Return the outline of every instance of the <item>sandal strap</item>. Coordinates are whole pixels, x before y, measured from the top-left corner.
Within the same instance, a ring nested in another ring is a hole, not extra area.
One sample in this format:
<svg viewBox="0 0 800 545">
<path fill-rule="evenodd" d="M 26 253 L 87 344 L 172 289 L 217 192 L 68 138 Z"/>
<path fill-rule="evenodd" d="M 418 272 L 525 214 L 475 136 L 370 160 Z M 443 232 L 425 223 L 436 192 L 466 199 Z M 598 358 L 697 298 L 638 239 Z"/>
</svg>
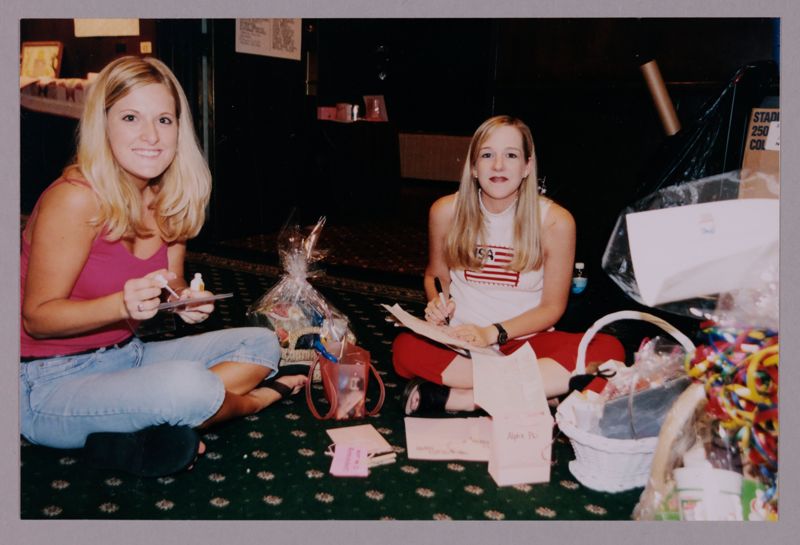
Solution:
<svg viewBox="0 0 800 545">
<path fill-rule="evenodd" d="M 418 389 L 420 400 L 418 411 L 423 412 L 441 412 L 445 411 L 445 406 L 450 394 L 450 388 L 446 386 L 426 381 L 420 384 Z"/>
<path fill-rule="evenodd" d="M 276 381 L 271 381 L 271 382 L 263 384 L 263 387 L 271 389 L 275 391 L 280 395 L 280 399 L 284 399 L 291 396 L 293 388 L 290 387 L 280 382 Z"/>
</svg>

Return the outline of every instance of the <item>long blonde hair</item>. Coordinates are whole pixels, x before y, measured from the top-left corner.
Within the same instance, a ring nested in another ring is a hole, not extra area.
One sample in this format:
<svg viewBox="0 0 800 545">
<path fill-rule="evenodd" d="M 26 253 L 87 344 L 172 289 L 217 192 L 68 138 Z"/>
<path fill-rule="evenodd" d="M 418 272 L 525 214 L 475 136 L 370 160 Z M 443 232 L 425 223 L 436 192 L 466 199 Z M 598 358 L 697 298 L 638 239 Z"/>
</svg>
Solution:
<svg viewBox="0 0 800 545">
<path fill-rule="evenodd" d="M 105 226 L 105 237 L 110 240 L 152 234 L 142 223 L 142 193 L 131 183 L 114 157 L 107 136 L 107 111 L 118 101 L 136 88 L 155 83 L 163 84 L 174 98 L 178 125 L 177 147 L 174 159 L 165 171 L 150 183 L 156 196 L 152 204 L 159 233 L 162 239 L 169 242 L 191 238 L 197 235 L 203 224 L 211 189 L 211 174 L 199 146 L 192 122 L 188 101 L 177 79 L 168 67 L 157 59 L 126 56 L 110 62 L 91 84 L 79 125 L 76 161 L 64 171 L 76 168 L 91 185 L 99 199 L 100 209 L 92 224 Z"/>
<path fill-rule="evenodd" d="M 479 192 L 480 188 L 478 180 L 471 175 L 478 159 L 479 150 L 495 129 L 502 126 L 510 126 L 518 129 L 522 137 L 524 161 L 532 160 L 532 171 L 523 179 L 518 191 L 518 198 L 515 205 L 513 243 L 515 250 L 515 255 L 508 268 L 520 272 L 540 269 L 543 263 L 542 247 L 540 238 L 541 226 L 535 150 L 531 133 L 527 125 L 520 120 L 509 116 L 502 115 L 490 118 L 480 125 L 473 136 L 469 147 L 468 158 L 465 162 L 456 199 L 454 223 L 445 240 L 445 259 L 450 269 L 478 269 L 482 264 L 476 252 L 477 245 L 485 243 L 485 230 L 483 214 L 481 210 Z"/>
</svg>

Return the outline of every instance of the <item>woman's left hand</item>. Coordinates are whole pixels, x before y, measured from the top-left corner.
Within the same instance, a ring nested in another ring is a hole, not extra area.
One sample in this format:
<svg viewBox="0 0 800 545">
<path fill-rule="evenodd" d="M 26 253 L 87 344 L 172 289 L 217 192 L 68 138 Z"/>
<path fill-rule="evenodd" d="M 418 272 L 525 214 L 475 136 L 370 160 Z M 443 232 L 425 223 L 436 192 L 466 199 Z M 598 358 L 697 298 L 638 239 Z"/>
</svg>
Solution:
<svg viewBox="0 0 800 545">
<path fill-rule="evenodd" d="M 453 328 L 452 334 L 458 338 L 476 347 L 486 347 L 492 344 L 496 341 L 496 328 L 493 326 L 482 327 L 472 324 L 465 324 Z"/>
<path fill-rule="evenodd" d="M 182 310 L 176 312 L 181 318 L 185 322 L 189 324 L 196 324 L 206 320 L 215 308 L 213 302 L 209 302 L 196 305 L 188 305 Z M 193 291 L 187 288 L 180 293 L 180 300 L 213 296 L 210 291 Z"/>
</svg>

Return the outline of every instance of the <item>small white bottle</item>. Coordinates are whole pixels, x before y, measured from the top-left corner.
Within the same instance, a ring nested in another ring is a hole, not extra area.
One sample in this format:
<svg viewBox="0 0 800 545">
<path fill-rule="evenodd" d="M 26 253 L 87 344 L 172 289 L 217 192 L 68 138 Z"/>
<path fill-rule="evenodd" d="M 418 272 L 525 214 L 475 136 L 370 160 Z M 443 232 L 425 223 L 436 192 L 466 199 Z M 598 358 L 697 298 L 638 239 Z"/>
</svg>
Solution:
<svg viewBox="0 0 800 545">
<path fill-rule="evenodd" d="M 190 283 L 190 290 L 196 292 L 205 291 L 204 281 L 203 281 L 201 273 L 195 273 L 193 278 Z"/>
</svg>

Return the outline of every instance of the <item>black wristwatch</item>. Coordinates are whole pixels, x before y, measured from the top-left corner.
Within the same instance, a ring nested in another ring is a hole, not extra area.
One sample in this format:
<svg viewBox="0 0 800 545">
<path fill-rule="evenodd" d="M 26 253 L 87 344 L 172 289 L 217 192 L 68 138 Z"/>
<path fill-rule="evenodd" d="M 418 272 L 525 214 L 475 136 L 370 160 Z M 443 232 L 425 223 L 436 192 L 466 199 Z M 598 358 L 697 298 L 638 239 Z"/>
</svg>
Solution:
<svg viewBox="0 0 800 545">
<path fill-rule="evenodd" d="M 505 344 L 508 340 L 508 334 L 507 332 L 500 323 L 493 323 L 494 327 L 498 330 L 497 344 Z"/>
</svg>

